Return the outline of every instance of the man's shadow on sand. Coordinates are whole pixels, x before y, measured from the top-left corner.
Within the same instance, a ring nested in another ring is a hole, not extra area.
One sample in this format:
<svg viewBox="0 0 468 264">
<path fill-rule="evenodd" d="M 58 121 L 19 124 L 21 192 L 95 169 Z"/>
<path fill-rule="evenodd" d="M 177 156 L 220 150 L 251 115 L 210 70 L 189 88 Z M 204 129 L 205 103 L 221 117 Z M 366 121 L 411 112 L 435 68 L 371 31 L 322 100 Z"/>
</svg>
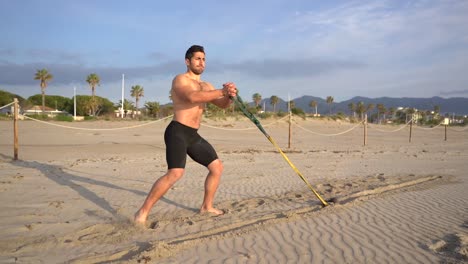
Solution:
<svg viewBox="0 0 468 264">
<path fill-rule="evenodd" d="M 75 175 L 64 171 L 63 168 L 64 167 L 41 163 L 36 161 L 12 160 L 12 158 L 3 154 L 0 154 L 2 158 L 11 160 L 10 163 L 15 166 L 25 168 L 36 169 L 49 179 L 60 185 L 67 187 L 75 191 L 84 198 L 92 202 L 101 208 L 110 213 L 117 218 L 121 218 L 122 216 L 118 214 L 117 210 L 113 208 L 105 198 L 100 196 L 83 186 L 78 184 L 79 182 L 101 186 L 113 189 L 127 191 L 141 196 L 146 197 L 147 193 L 142 191 L 126 188 L 107 182 L 86 177 Z M 198 209 L 189 207 L 166 198 L 162 197 L 160 201 L 191 211 L 198 212 Z"/>
</svg>

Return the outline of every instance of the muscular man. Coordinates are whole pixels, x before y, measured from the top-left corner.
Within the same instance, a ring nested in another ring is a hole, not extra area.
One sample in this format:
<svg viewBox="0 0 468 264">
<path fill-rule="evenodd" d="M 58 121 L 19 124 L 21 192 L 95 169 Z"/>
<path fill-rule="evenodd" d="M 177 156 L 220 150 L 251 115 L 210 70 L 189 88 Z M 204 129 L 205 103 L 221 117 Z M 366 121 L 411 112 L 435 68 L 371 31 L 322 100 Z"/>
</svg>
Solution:
<svg viewBox="0 0 468 264">
<path fill-rule="evenodd" d="M 166 147 L 166 159 L 168 166 L 168 172 L 154 183 L 146 199 L 141 207 L 135 214 L 134 219 L 135 223 L 145 223 L 151 208 L 184 174 L 187 154 L 195 161 L 206 167 L 209 171 L 205 181 L 205 190 L 203 202 L 200 209 L 200 213 L 207 212 L 217 215 L 222 215 L 223 211 L 213 207 L 213 201 L 223 170 L 223 166 L 212 146 L 196 132 L 200 126 L 203 111 L 206 103 L 212 103 L 221 108 L 227 108 L 232 102 L 229 96 L 236 96 L 237 92 L 235 84 L 230 82 L 223 84 L 223 89 L 216 89 L 209 83 L 201 80 L 201 75 L 205 68 L 205 55 L 203 46 L 193 45 L 187 51 L 185 57 L 187 72 L 178 75 L 173 79 L 171 93 L 174 109 L 174 115 L 173 119 L 166 129 L 164 136 Z"/>
</svg>

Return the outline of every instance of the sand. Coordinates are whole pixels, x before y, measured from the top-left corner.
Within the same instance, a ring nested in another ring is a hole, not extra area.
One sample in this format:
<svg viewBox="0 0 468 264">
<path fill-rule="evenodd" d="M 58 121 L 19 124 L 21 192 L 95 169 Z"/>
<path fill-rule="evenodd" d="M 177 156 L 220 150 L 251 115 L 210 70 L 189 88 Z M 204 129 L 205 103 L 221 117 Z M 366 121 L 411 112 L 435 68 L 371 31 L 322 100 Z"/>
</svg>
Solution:
<svg viewBox="0 0 468 264">
<path fill-rule="evenodd" d="M 146 228 L 132 224 L 133 215 L 142 203 L 153 182 L 166 171 L 163 135 L 168 119 L 138 127 L 142 122 L 130 121 L 62 122 L 42 123 L 26 120 L 19 123 L 19 161 L 13 161 L 13 125 L 11 121 L 0 121 L 0 263 L 460 263 L 468 261 L 468 130 L 449 129 L 446 142 L 443 127 L 428 129 L 413 127 L 410 143 L 408 127 L 369 125 L 367 143 L 364 147 L 363 127 L 359 125 L 347 133 L 340 133 L 356 126 L 345 122 L 294 119 L 291 144 L 288 149 L 288 125 L 286 120 L 262 120 L 265 128 L 299 170 L 325 200 L 336 199 L 325 208 L 267 139 L 245 118 L 204 121 L 199 133 L 213 144 L 226 167 L 214 204 L 227 213 L 217 217 L 197 213 L 203 197 L 203 185 L 207 170 L 189 159 L 186 174 L 152 210 Z M 82 128 L 78 130 L 58 126 Z"/>
</svg>

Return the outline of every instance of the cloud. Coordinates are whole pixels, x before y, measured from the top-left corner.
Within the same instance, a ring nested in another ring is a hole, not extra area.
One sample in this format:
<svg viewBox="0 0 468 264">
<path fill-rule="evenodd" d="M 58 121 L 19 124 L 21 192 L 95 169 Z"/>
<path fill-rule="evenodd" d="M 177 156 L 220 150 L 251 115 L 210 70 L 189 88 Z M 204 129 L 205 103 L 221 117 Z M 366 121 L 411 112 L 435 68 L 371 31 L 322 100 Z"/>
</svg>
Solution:
<svg viewBox="0 0 468 264">
<path fill-rule="evenodd" d="M 468 94 L 468 89 L 463 89 L 465 90 L 459 90 L 445 91 L 440 93 L 441 96 L 467 96 Z"/>
<path fill-rule="evenodd" d="M 76 63 L 80 63 L 82 61 L 83 55 L 79 53 L 74 52 L 58 51 L 46 49 L 30 49 L 25 52 L 25 55 L 29 58 L 33 60 L 54 61 L 72 61 Z"/>
<path fill-rule="evenodd" d="M 318 59 L 298 59 L 294 60 L 290 59 L 265 59 L 263 60 L 250 60 L 241 62 L 234 64 L 229 64 L 225 65 L 226 69 L 235 71 L 247 75 L 254 76 L 265 79 L 290 78 L 297 78 L 313 76 L 330 73 L 342 70 L 360 68 L 365 66 L 363 63 L 351 61 L 347 61 Z"/>
<path fill-rule="evenodd" d="M 114 82 L 120 79 L 123 73 L 134 78 L 149 78 L 155 75 L 172 75 L 176 72 L 179 72 L 186 69 L 180 62 L 173 61 L 169 61 L 158 65 L 137 67 L 87 67 L 75 64 L 39 63 L 18 64 L 10 63 L 0 63 L 0 76 L 1 84 L 8 85 L 30 85 L 38 83 L 34 78 L 34 74 L 40 69 L 46 68 L 54 77 L 53 82 L 57 84 L 67 84 L 77 82 L 84 81 L 89 74 L 94 73 L 98 74 L 100 76 L 101 82 Z"/>
<path fill-rule="evenodd" d="M 111 82 L 119 80 L 123 73 L 134 78 L 150 78 L 157 75 L 172 76 L 178 73 L 185 71 L 185 66 L 182 62 L 174 60 L 151 66 L 129 67 L 86 67 L 82 65 L 74 64 L 32 63 L 26 64 L 0 63 L 0 79 L 2 84 L 15 85 L 28 85 L 38 83 L 34 79 L 34 75 L 38 69 L 46 68 L 54 77 L 53 82 L 59 84 L 66 84 L 83 80 L 91 73 L 95 73 L 99 75 L 102 82 Z M 209 72 L 218 74 L 227 71 L 233 71 L 248 76 L 253 76 L 260 79 L 293 78 L 298 77 L 298 78 L 325 74 L 343 70 L 360 68 L 366 66 L 362 63 L 352 61 L 317 59 L 308 59 L 290 60 L 278 59 L 248 60 L 237 63 L 229 64 L 225 64 L 215 61 L 211 63 L 207 66 Z"/>
</svg>

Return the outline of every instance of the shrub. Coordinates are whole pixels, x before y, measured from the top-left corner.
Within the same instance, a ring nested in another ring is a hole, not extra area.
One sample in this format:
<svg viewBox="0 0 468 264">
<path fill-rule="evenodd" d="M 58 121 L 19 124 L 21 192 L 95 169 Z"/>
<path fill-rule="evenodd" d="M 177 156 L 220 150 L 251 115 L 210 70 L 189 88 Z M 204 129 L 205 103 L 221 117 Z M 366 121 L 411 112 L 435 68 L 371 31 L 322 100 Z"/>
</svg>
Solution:
<svg viewBox="0 0 468 264">
<path fill-rule="evenodd" d="M 273 114 L 270 112 L 265 112 L 258 114 L 258 117 L 262 119 L 264 119 L 272 117 Z"/>
<path fill-rule="evenodd" d="M 94 116 L 84 116 L 84 120 L 88 120 L 86 121 L 91 120 L 96 120 L 98 119 Z"/>
<path fill-rule="evenodd" d="M 58 121 L 62 121 L 71 122 L 73 121 L 73 116 L 67 115 L 58 115 L 56 116 L 55 116 L 54 120 Z"/>
</svg>

